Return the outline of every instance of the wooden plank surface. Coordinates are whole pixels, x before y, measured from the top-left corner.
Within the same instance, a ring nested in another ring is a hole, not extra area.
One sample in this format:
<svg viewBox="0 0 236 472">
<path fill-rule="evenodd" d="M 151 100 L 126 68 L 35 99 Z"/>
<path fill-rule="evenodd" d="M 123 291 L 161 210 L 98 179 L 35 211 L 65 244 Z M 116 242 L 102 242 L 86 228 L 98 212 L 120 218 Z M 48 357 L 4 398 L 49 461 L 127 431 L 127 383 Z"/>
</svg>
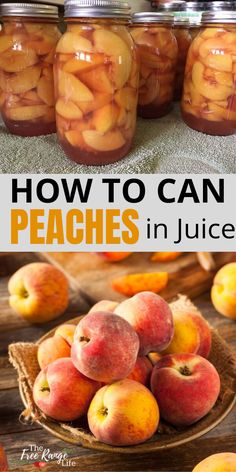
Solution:
<svg viewBox="0 0 236 472">
<path fill-rule="evenodd" d="M 65 271 L 75 278 L 79 285 L 81 290 L 88 295 L 93 303 L 101 299 L 120 300 L 125 299 L 122 295 L 114 291 L 111 286 L 112 279 L 130 273 L 167 271 L 169 274 L 169 282 L 165 290 L 159 293 L 167 300 L 171 300 L 179 293 L 183 293 L 191 297 L 196 297 L 211 287 L 214 272 L 207 272 L 202 269 L 197 260 L 196 253 L 190 253 L 184 254 L 174 261 L 167 263 L 150 262 L 151 253 L 134 253 L 126 259 L 122 261 L 114 263 L 108 262 L 99 255 L 92 253 L 46 253 L 45 256 L 49 260 L 55 262 L 55 261 L 63 267 Z M 236 259 L 236 253 L 215 253 L 214 257 L 216 265 L 216 269 L 228 262 Z"/>
<path fill-rule="evenodd" d="M 8 306 L 7 282 L 11 271 L 6 275 L 0 257 L 0 271 L 3 275 L 0 279 L 0 413 L 0 441 L 4 446 L 8 456 L 10 471 L 19 472 L 32 472 L 37 470 L 32 462 L 20 460 L 23 449 L 32 444 L 49 448 L 51 452 L 65 452 L 75 461 L 76 467 L 63 468 L 54 461 L 45 466 L 42 470 L 46 472 L 56 472 L 64 470 L 87 472 L 92 471 L 96 472 L 127 471 L 190 472 L 195 464 L 205 457 L 213 453 L 227 451 L 236 452 L 236 410 L 235 408 L 220 425 L 205 436 L 194 441 L 182 447 L 176 448 L 171 451 L 134 456 L 113 454 L 105 454 L 73 446 L 58 440 L 36 425 L 24 424 L 18 420 L 23 407 L 18 391 L 16 373 L 7 360 L 7 345 L 14 340 L 19 341 L 37 340 L 52 324 L 41 327 L 31 326 L 21 320 L 17 322 L 16 316 Z M 236 356 L 236 323 L 225 318 L 216 313 L 210 302 L 209 291 L 195 299 L 195 303 L 209 321 L 232 347 Z M 11 269 L 19 264 L 19 259 L 10 265 Z M 67 319 L 72 318 L 73 314 L 69 313 Z M 1 318 L 2 306 L 5 314 Z M 20 258 L 23 263 L 26 259 L 22 256 Z M 60 323 L 61 319 L 55 323 Z"/>
</svg>

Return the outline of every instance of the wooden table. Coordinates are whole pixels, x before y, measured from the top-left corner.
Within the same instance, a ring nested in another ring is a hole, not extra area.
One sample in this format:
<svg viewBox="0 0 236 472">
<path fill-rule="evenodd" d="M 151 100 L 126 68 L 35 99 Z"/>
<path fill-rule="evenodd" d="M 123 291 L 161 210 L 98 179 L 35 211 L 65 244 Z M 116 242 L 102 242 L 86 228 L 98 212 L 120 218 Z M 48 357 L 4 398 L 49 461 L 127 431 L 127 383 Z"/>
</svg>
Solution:
<svg viewBox="0 0 236 472">
<path fill-rule="evenodd" d="M 39 327 L 32 326 L 13 313 L 8 304 L 8 297 L 7 284 L 9 277 L 7 273 L 9 259 L 5 255 L 5 260 L 0 266 L 0 440 L 6 451 L 9 463 L 10 471 L 23 472 L 32 472 L 38 470 L 32 463 L 20 460 L 23 449 L 28 447 L 32 444 L 49 448 L 51 452 L 66 452 L 69 458 L 73 458 L 76 466 L 64 467 L 59 466 L 53 461 L 41 469 L 46 472 L 55 472 L 63 470 L 89 471 L 140 471 L 179 472 L 191 471 L 196 464 L 208 455 L 218 452 L 236 452 L 236 410 L 235 408 L 220 425 L 208 434 L 184 446 L 164 452 L 138 456 L 130 455 L 106 454 L 73 446 L 58 440 L 42 429 L 37 425 L 26 425 L 19 421 L 19 416 L 22 410 L 22 404 L 19 394 L 16 373 L 9 363 L 7 353 L 8 344 L 15 341 L 33 341 L 37 339 L 45 332 L 58 323 L 58 321 Z M 236 353 L 236 322 L 231 321 L 217 314 L 210 302 L 209 293 L 205 293 L 194 300 L 196 304 L 212 325 L 217 328 L 222 336 L 232 347 Z M 16 267 L 32 259 L 32 255 L 23 254 L 17 256 Z M 88 305 L 87 299 L 81 293 L 80 298 L 81 312 L 86 312 Z M 65 319 L 75 317 L 75 310 L 72 305 Z"/>
</svg>

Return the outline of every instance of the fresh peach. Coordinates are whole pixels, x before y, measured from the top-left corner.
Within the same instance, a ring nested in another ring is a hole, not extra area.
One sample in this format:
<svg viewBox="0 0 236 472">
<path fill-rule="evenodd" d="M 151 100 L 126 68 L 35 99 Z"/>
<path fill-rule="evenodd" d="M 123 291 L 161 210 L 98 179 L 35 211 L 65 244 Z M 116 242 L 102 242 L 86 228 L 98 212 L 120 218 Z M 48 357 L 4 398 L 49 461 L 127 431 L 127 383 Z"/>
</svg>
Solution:
<svg viewBox="0 0 236 472">
<path fill-rule="evenodd" d="M 220 390 L 220 378 L 214 366 L 207 360 L 200 356 L 192 354 L 176 354 L 165 356 L 154 366 L 151 377 L 151 389 L 159 405 L 161 417 L 170 423 L 176 426 L 182 426 L 191 425 L 206 415 L 214 405 L 218 397 Z"/>
<path fill-rule="evenodd" d="M 168 305 L 163 298 L 151 292 L 142 292 L 120 303 L 114 312 L 129 322 L 139 336 L 140 344 L 139 356 L 143 356 L 152 351 L 162 352 L 168 346 L 173 336 L 173 320 L 172 313 Z"/>
<path fill-rule="evenodd" d="M 114 262 L 126 259 L 128 257 L 131 255 L 131 252 L 99 252 L 101 253 L 96 253 L 100 256 L 107 260 L 107 261 Z"/>
<path fill-rule="evenodd" d="M 89 313 L 94 312 L 103 311 L 110 312 L 114 312 L 115 308 L 118 306 L 118 302 L 116 302 L 109 300 L 101 300 L 94 305 L 92 307 L 89 311 Z"/>
<path fill-rule="evenodd" d="M 235 472 L 236 470 L 236 453 L 230 453 L 224 452 L 226 453 L 222 453 L 214 454 L 208 457 L 202 461 L 194 468 L 192 472 Z"/>
<path fill-rule="evenodd" d="M 192 311 L 173 311 L 174 331 L 174 335 L 172 340 L 168 347 L 163 353 L 167 354 L 190 353 L 197 354 L 207 358 L 210 352 L 211 346 L 211 333 L 210 326 L 200 313 Z"/>
<path fill-rule="evenodd" d="M 41 369 L 42 369 L 54 361 L 60 358 L 66 357 L 70 357 L 71 347 L 73 340 L 75 330 L 77 326 L 70 324 L 66 324 L 58 327 L 53 337 L 46 339 L 39 345 L 37 355 L 39 365 Z"/>
<path fill-rule="evenodd" d="M 125 446 L 138 444 L 150 439 L 158 427 L 159 419 L 159 411 L 157 403 L 153 395 L 144 385 L 129 379 L 127 379 L 105 386 L 98 391 L 91 402 L 88 412 L 88 421 L 90 429 L 96 438 L 100 441 L 115 446 Z"/>
<path fill-rule="evenodd" d="M 148 357 L 150 360 L 153 366 L 162 358 L 162 355 L 156 352 L 150 352 L 148 355 Z"/>
<path fill-rule="evenodd" d="M 86 414 L 90 403 L 94 395 L 100 386 L 99 383 L 87 378 L 76 369 L 70 358 L 62 358 L 55 361 L 43 369 L 38 375 L 35 381 L 33 389 L 33 395 L 34 401 L 44 414 L 58 421 L 71 421 Z"/>
<path fill-rule="evenodd" d="M 225 265 L 218 271 L 214 279 L 213 286 L 211 290 L 211 296 L 212 302 L 216 310 L 223 315 L 232 319 L 236 319 L 236 261 Z"/>
<path fill-rule="evenodd" d="M 137 335 L 128 322 L 115 314 L 107 312 L 94 312 L 87 315 L 80 321 L 76 329 L 71 351 L 71 357 L 77 369 L 89 378 L 106 383 L 110 383 L 124 378 L 128 376 L 134 368 L 138 353 L 139 347 L 139 340 Z"/>
<path fill-rule="evenodd" d="M 134 368 L 127 378 L 134 380 L 143 384 L 144 385 L 148 386 L 149 384 L 150 377 L 152 370 L 153 367 L 151 362 L 147 357 L 143 356 L 144 357 L 138 357 L 136 362 Z"/>
<path fill-rule="evenodd" d="M 68 305 L 68 281 L 65 275 L 59 269 L 52 265 L 47 263 L 36 262 L 28 264 L 19 269 L 9 280 L 8 289 L 10 293 L 10 297 L 9 301 L 10 305 L 13 309 L 27 320 L 34 323 L 43 323 L 54 319 L 61 315 L 66 309 Z"/>
</svg>

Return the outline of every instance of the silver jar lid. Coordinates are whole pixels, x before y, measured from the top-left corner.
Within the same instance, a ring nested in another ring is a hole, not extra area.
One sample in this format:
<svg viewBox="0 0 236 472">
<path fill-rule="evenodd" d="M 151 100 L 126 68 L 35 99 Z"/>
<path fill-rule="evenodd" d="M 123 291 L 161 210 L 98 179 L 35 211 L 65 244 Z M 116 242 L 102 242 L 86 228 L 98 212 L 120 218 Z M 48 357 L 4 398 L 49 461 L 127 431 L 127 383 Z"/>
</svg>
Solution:
<svg viewBox="0 0 236 472">
<path fill-rule="evenodd" d="M 32 17 L 36 17 L 54 19 L 58 19 L 58 8 L 55 6 L 45 4 L 23 3 L 4 3 L 0 5 L 0 14 L 2 17 L 7 16 Z"/>
<path fill-rule="evenodd" d="M 232 10 L 233 8 L 233 2 L 227 1 L 223 1 L 219 0 L 217 1 L 211 1 L 206 4 L 205 9 L 206 11 L 219 10 Z"/>
<path fill-rule="evenodd" d="M 131 9 L 128 3 L 122 0 L 65 0 L 65 17 L 68 18 L 76 17 L 85 18 L 112 18 L 131 19 Z"/>
<path fill-rule="evenodd" d="M 225 23 L 232 24 L 236 23 L 236 11 L 222 10 L 218 11 L 209 11 L 202 14 L 202 24 L 212 23 L 213 24 Z"/>
<path fill-rule="evenodd" d="M 187 17 L 178 16 L 174 16 L 174 26 L 182 26 L 184 28 L 189 28 L 190 24 L 189 18 Z"/>
<path fill-rule="evenodd" d="M 154 0 L 152 2 L 152 7 L 157 7 L 158 11 L 163 11 L 167 12 L 183 10 L 186 2 L 183 0 L 176 0 L 170 1 L 167 3 L 161 3 L 161 4 Z"/>
<path fill-rule="evenodd" d="M 204 11 L 206 7 L 206 3 L 205 2 L 191 1 L 189 2 L 185 2 L 185 10 L 188 11 Z"/>
<path fill-rule="evenodd" d="M 136 24 L 139 23 L 167 23 L 171 25 L 172 25 L 174 20 L 174 16 L 171 14 L 164 13 L 158 12 L 137 12 L 139 13 L 134 13 L 132 16 L 132 23 Z"/>
</svg>

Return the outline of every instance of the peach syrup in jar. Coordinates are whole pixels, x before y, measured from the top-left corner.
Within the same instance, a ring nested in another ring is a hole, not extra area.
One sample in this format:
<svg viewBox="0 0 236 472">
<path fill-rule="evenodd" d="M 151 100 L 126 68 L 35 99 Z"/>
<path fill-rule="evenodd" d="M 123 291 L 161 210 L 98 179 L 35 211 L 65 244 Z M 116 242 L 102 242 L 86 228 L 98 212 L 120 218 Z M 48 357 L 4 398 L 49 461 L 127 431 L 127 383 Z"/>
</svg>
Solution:
<svg viewBox="0 0 236 472">
<path fill-rule="evenodd" d="M 58 28 L 58 11 L 57 7 L 45 5 L 21 3 L 5 3 L 0 6 L 0 13 L 3 18 L 3 27 L 0 33 L 0 106 L 3 120 L 11 133 L 23 136 L 34 136 L 50 134 L 56 131 L 55 118 L 55 107 L 53 73 L 53 62 L 56 44 L 60 36 Z"/>
<path fill-rule="evenodd" d="M 138 49 L 140 61 L 140 74 L 138 104 L 138 115 L 144 118 L 158 118 L 167 114 L 172 108 L 178 51 L 177 42 L 172 29 L 173 23 L 173 19 L 172 15 L 162 13 L 150 12 L 136 13 L 133 15 L 131 33 L 135 43 Z"/>
<path fill-rule="evenodd" d="M 62 147 L 69 158 L 77 162 L 90 165 L 108 164 L 117 161 L 125 156 L 131 148 L 136 125 L 136 121 L 139 74 L 136 49 L 128 28 L 131 18 L 129 5 L 122 0 L 65 0 L 65 16 L 67 24 L 67 30 L 60 40 L 57 46 L 54 70 L 56 99 L 56 116 L 58 137 Z"/>
<path fill-rule="evenodd" d="M 182 92 L 184 79 L 184 75 L 187 56 L 188 50 L 192 41 L 189 29 L 189 21 L 187 18 L 179 17 L 178 16 L 174 18 L 174 33 L 177 41 L 178 47 L 178 57 L 175 82 L 174 100 L 180 100 L 182 96 Z"/>
<path fill-rule="evenodd" d="M 236 12 L 230 11 L 222 11 L 220 12 L 208 12 L 203 14 L 202 21 L 202 29 L 191 45 L 189 50 L 185 72 L 184 88 L 182 100 L 182 115 L 184 120 L 189 127 L 207 134 L 223 136 L 234 134 L 236 130 Z"/>
</svg>

